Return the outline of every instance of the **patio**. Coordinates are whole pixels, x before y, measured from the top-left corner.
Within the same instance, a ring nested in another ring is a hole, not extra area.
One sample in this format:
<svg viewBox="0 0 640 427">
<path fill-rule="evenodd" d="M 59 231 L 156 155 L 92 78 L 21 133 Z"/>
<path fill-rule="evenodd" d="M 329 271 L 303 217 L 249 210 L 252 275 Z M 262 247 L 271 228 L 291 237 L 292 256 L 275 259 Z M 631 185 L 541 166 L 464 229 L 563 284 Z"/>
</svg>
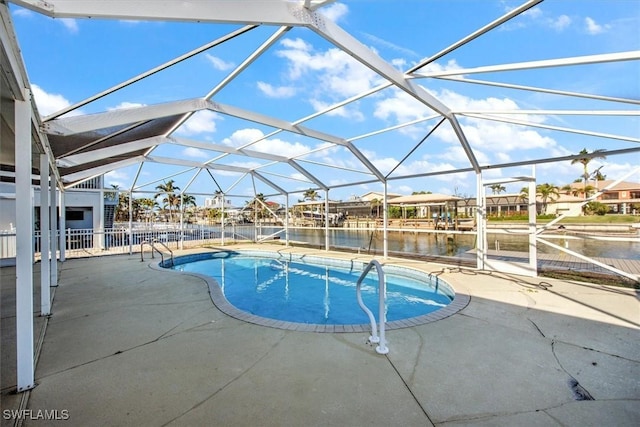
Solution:
<svg viewBox="0 0 640 427">
<path fill-rule="evenodd" d="M 23 415 L 37 416 L 38 410 L 47 410 L 78 425 L 456 425 L 637 425 L 640 418 L 640 378 L 639 309 L 637 290 L 539 278 L 528 278 L 447 267 L 432 263 L 393 259 L 398 263 L 440 274 L 460 293 L 472 296 L 468 306 L 444 320 L 388 332 L 390 354 L 378 356 L 363 333 L 319 333 L 288 331 L 246 323 L 223 314 L 212 304 L 206 283 L 199 277 L 152 269 L 135 254 L 67 260 L 61 265 L 59 282 L 36 370 L 36 388 L 20 395 L 8 394 L 7 355 L 14 351 L 9 333 L 14 299 L 13 266 L 2 269 L 2 298 L 3 408 L 20 409 L 20 396 L 29 396 Z M 367 260 L 366 256 L 260 244 L 260 249 L 311 253 L 315 255 Z M 26 419 L 24 425 L 54 425 L 56 421 Z M 3 416 L 2 426 L 15 423 Z M 234 249 L 256 246 L 236 245 Z"/>
</svg>

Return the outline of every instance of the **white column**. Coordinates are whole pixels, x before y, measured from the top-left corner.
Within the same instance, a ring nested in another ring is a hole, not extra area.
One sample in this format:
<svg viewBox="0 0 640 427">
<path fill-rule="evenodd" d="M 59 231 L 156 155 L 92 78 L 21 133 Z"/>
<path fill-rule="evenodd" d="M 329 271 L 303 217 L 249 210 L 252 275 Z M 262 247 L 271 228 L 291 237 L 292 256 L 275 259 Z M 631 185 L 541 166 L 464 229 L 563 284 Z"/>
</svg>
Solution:
<svg viewBox="0 0 640 427">
<path fill-rule="evenodd" d="M 325 251 L 329 250 L 329 189 L 325 190 Z"/>
<path fill-rule="evenodd" d="M 41 257 L 41 316 L 46 316 L 50 314 L 50 271 L 51 267 L 50 246 L 50 230 L 49 185 L 55 185 L 55 181 L 49 182 L 49 156 L 46 154 L 40 154 L 40 235 L 41 243 L 40 247 Z"/>
<path fill-rule="evenodd" d="M 476 231 L 477 269 L 485 269 L 487 240 L 486 231 L 486 198 L 485 196 L 483 182 L 481 173 L 477 173 L 477 190 L 476 203 L 477 207 L 476 210 Z"/>
<path fill-rule="evenodd" d="M 34 336 L 33 313 L 33 220 L 32 215 L 33 209 L 31 185 L 31 166 L 32 162 L 31 143 L 31 113 L 30 90 L 25 90 L 25 101 L 15 101 L 15 151 L 16 215 L 16 339 L 17 361 L 17 389 L 19 393 L 34 387 Z"/>
<path fill-rule="evenodd" d="M 184 243 L 183 245 L 184 239 L 184 233 L 183 229 L 184 221 L 184 212 L 183 193 L 180 193 L 180 249 L 183 250 L 184 248 Z"/>
<path fill-rule="evenodd" d="M 532 178 L 529 182 L 528 187 L 529 198 L 528 205 L 529 227 L 529 263 L 530 269 L 537 277 L 537 249 L 536 228 L 537 224 L 536 193 L 536 177 L 535 164 L 532 167 Z"/>
<path fill-rule="evenodd" d="M 387 204 L 388 192 L 388 187 L 386 179 L 384 182 L 383 197 L 383 257 L 386 259 L 388 256 L 388 208 Z"/>
<path fill-rule="evenodd" d="M 288 192 L 285 196 L 285 205 L 286 209 L 285 214 L 285 246 L 288 247 L 289 245 L 289 195 Z"/>
<path fill-rule="evenodd" d="M 104 189 L 100 187 L 99 191 L 98 218 L 98 229 L 94 231 L 94 238 L 93 245 L 95 249 L 105 250 L 105 234 L 104 199 Z"/>
<path fill-rule="evenodd" d="M 59 194 L 59 205 L 60 209 L 59 214 L 59 241 L 60 261 L 63 262 L 66 260 L 66 252 L 65 254 L 66 246 L 66 213 L 65 192 L 61 190 L 58 194 Z M 52 176 L 51 185 L 56 185 L 55 181 L 55 177 Z M 52 286 L 57 286 L 57 282 L 56 284 L 52 284 Z"/>
<path fill-rule="evenodd" d="M 224 246 L 225 242 L 224 240 L 225 238 L 225 202 L 226 202 L 224 194 L 222 194 L 221 201 L 222 204 L 221 209 L 221 246 Z"/>
<path fill-rule="evenodd" d="M 129 191 L 129 255 L 131 255 L 133 251 L 133 225 L 132 214 L 133 216 L 132 207 L 132 193 L 133 185 Z M 142 249 L 141 247 L 141 251 L 142 253 Z M 152 252 L 153 254 L 153 249 Z"/>
<path fill-rule="evenodd" d="M 50 285 L 57 286 L 58 280 L 57 246 L 57 231 L 58 226 L 57 221 L 58 215 L 57 208 L 56 185 L 50 185 L 50 226 L 52 238 L 50 239 L 51 251 L 51 260 L 52 258 L 50 274 Z M 54 181 L 52 178 L 52 184 Z"/>
</svg>

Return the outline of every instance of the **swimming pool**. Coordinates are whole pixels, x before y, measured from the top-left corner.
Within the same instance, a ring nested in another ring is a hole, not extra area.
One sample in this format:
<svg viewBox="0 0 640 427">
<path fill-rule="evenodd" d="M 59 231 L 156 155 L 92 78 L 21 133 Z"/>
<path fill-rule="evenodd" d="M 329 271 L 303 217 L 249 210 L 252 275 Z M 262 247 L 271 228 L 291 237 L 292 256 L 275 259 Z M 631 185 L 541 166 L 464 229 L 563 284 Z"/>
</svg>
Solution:
<svg viewBox="0 0 640 427">
<path fill-rule="evenodd" d="M 212 298 L 217 306 L 227 313 L 244 320 L 289 329 L 301 329 L 290 325 L 314 325 L 314 331 L 359 331 L 368 328 L 368 317 L 357 304 L 355 285 L 366 264 L 361 261 L 341 260 L 301 255 L 254 251 L 223 251 L 176 257 L 172 270 L 199 275 L 214 279 L 216 286 L 210 286 Z M 453 314 L 449 307 L 455 299 L 455 293 L 449 284 L 435 276 L 412 269 L 385 264 L 384 268 L 387 287 L 387 315 L 388 329 L 411 326 Z M 373 270 L 362 283 L 362 294 L 364 302 L 373 312 L 377 313 L 378 301 L 378 285 L 377 276 Z M 233 307 L 232 313 L 226 312 L 227 304 Z"/>
</svg>

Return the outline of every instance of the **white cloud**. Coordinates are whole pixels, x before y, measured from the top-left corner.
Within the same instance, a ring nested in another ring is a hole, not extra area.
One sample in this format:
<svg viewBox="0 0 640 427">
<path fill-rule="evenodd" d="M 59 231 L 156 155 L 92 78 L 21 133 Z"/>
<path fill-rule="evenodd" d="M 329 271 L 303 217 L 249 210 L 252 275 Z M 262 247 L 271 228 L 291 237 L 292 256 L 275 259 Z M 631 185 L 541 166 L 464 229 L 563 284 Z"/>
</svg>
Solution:
<svg viewBox="0 0 640 427">
<path fill-rule="evenodd" d="M 32 91 L 39 113 L 43 116 L 47 116 L 63 109 L 71 105 L 71 104 L 63 95 L 57 94 L 52 94 L 45 92 L 42 88 L 35 84 L 31 84 Z"/>
<path fill-rule="evenodd" d="M 304 77 L 305 81 L 315 84 L 314 77 L 318 82 L 316 89 L 318 94 L 340 98 L 352 96 L 370 89 L 379 78 L 376 74 L 344 52 L 336 48 L 331 48 L 323 52 L 314 52 L 312 46 L 300 39 L 285 39 L 280 43 L 284 48 L 277 51 L 276 55 L 288 61 L 288 78 L 294 81 Z"/>
<path fill-rule="evenodd" d="M 257 86 L 260 91 L 268 97 L 273 98 L 289 98 L 295 95 L 296 91 L 294 87 L 289 86 L 285 86 L 275 87 L 270 84 L 261 81 L 257 81 Z"/>
<path fill-rule="evenodd" d="M 58 21 L 62 23 L 64 27 L 68 29 L 70 33 L 75 34 L 79 32 L 79 28 L 76 20 L 75 19 L 67 18 L 60 18 Z"/>
<path fill-rule="evenodd" d="M 104 179 L 106 186 L 116 185 L 122 189 L 128 188 L 131 184 L 131 178 L 127 173 L 120 170 L 114 170 L 105 174 Z"/>
<path fill-rule="evenodd" d="M 146 104 L 139 103 L 135 103 L 124 101 L 114 107 L 108 107 L 107 109 L 108 111 L 112 111 L 126 109 L 138 108 L 146 106 Z"/>
<path fill-rule="evenodd" d="M 360 122 L 365 120 L 364 114 L 354 107 L 358 104 L 354 104 L 337 108 L 325 113 L 328 116 L 336 116 L 346 118 Z M 309 101 L 313 107 L 315 111 L 320 111 L 324 110 L 334 104 L 328 102 L 324 102 L 316 99 L 310 99 Z"/>
<path fill-rule="evenodd" d="M 292 143 L 276 138 L 264 139 L 246 148 L 251 150 L 290 157 L 302 154 L 309 152 L 311 148 L 303 144 L 296 142 Z M 264 137 L 264 133 L 258 129 L 246 128 L 234 132 L 229 138 L 225 138 L 222 143 L 229 146 L 236 147 L 243 146 Z"/>
<path fill-rule="evenodd" d="M 554 29 L 558 31 L 562 31 L 570 25 L 572 21 L 570 17 L 566 15 L 560 15 L 560 16 L 554 19 L 550 20 L 550 26 Z"/>
<path fill-rule="evenodd" d="M 183 155 L 187 157 L 204 159 L 207 158 L 212 157 L 208 155 L 206 151 L 197 148 L 191 147 L 186 147 L 182 152 Z"/>
<path fill-rule="evenodd" d="M 212 64 L 215 69 L 222 71 L 230 70 L 234 67 L 234 63 L 225 61 L 224 60 L 220 58 L 210 54 L 206 54 L 205 56 L 208 61 Z"/>
<path fill-rule="evenodd" d="M 319 9 L 318 12 L 323 15 L 330 20 L 336 22 L 340 21 L 343 18 L 348 14 L 348 8 L 345 4 L 341 3 L 334 3 L 326 7 Z"/>
<path fill-rule="evenodd" d="M 216 131 L 216 120 L 221 120 L 220 116 L 214 112 L 209 110 L 202 110 L 195 113 L 178 129 L 177 133 L 184 135 L 193 135 L 205 133 L 212 133 Z"/>
<path fill-rule="evenodd" d="M 595 35 L 600 34 L 607 31 L 610 27 L 609 25 L 602 25 L 598 24 L 595 20 L 589 17 L 586 17 L 584 21 L 585 21 L 585 26 L 587 33 L 591 35 Z"/>
<path fill-rule="evenodd" d="M 31 17 L 35 15 L 35 13 L 27 9 L 19 8 L 12 11 L 14 17 Z"/>
</svg>

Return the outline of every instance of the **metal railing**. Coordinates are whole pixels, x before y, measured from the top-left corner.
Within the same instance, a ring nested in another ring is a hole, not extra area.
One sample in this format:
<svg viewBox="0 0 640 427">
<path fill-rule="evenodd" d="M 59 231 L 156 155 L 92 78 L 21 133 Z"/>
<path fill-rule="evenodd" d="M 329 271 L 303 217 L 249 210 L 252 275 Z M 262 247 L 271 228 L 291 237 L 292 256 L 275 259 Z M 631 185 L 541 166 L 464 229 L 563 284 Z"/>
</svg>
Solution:
<svg viewBox="0 0 640 427">
<path fill-rule="evenodd" d="M 160 254 L 161 258 L 161 265 L 166 268 L 165 263 L 164 256 L 163 252 L 156 248 L 155 244 L 159 244 L 169 252 L 170 258 L 170 266 L 174 266 L 174 260 L 173 253 L 164 243 L 157 241 L 152 240 L 148 241 L 145 240 L 140 243 L 141 262 L 144 262 L 144 252 L 143 248 L 144 244 L 148 244 L 151 248 L 151 254 L 152 260 L 154 257 L 154 250 Z"/>
<path fill-rule="evenodd" d="M 380 263 L 376 260 L 371 260 L 364 269 L 357 282 L 356 287 L 356 295 L 358 303 L 368 316 L 371 324 L 372 332 L 368 340 L 372 343 L 377 343 L 376 352 L 380 354 L 386 354 L 390 351 L 386 345 L 385 331 L 386 317 L 386 283 L 383 269 Z M 367 308 L 362 299 L 361 290 L 361 284 L 373 267 L 377 269 L 378 279 L 379 307 L 379 336 L 378 334 L 375 317 L 371 311 Z"/>
</svg>

